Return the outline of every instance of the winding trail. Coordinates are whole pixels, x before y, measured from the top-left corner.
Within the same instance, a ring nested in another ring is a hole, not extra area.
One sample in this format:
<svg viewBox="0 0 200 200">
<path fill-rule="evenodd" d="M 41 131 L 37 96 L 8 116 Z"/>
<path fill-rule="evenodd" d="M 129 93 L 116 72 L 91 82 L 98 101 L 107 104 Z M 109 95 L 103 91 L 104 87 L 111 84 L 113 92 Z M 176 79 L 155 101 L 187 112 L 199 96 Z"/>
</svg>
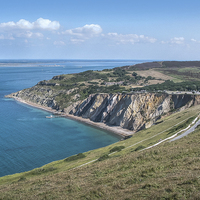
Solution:
<svg viewBox="0 0 200 200">
<path fill-rule="evenodd" d="M 200 118 L 198 121 L 198 119 L 200 115 L 198 115 L 189 126 L 184 129 L 183 129 L 179 131 L 173 135 L 169 137 L 164 139 L 165 140 L 162 140 L 159 142 L 153 145 L 141 150 L 141 151 L 149 149 L 154 147 L 168 140 L 169 140 L 171 141 L 169 142 L 174 141 L 183 137 L 194 131 L 196 127 L 200 124 Z M 176 136 L 181 133 L 184 132 L 183 134 L 182 134 L 177 137 Z M 188 119 L 187 117 L 186 121 Z M 170 130 L 172 128 L 171 126 Z M 183 131 L 187 131 L 185 132 Z M 195 126 L 192 126 L 193 125 Z M 175 139 L 172 139 L 173 138 Z M 170 140 L 171 139 L 173 140 Z"/>
<path fill-rule="evenodd" d="M 175 134 L 169 137 L 164 139 L 153 145 L 148 147 L 141 150 L 139 151 L 143 151 L 154 147 L 162 143 L 163 142 L 168 141 L 166 140 L 174 141 L 183 137 L 194 131 L 197 126 L 200 125 L 200 119 L 198 121 L 199 116 L 200 117 L 200 113 L 187 128 L 186 126 L 186 128 L 179 131 Z M 167 131 L 183 122 L 187 120 L 192 117 L 189 117 L 185 119 L 171 127 L 151 137 L 140 141 L 127 147 L 121 150 L 124 150 L 134 146 L 145 141 L 157 136 L 158 135 L 159 135 Z M 90 161 L 74 168 L 73 168 L 69 170 L 73 170 L 89 164 L 94 162 L 98 160 L 99 159 L 95 159 L 95 160 Z M 118 151 L 114 152 L 113 152 L 107 155 L 111 155 L 117 153 Z M 182 132 L 185 132 L 177 137 L 176 136 Z M 173 138 L 175 139 L 172 139 Z M 170 140 L 171 139 L 173 140 Z"/>
<path fill-rule="evenodd" d="M 182 134 L 171 140 L 169 141 L 171 142 L 179 139 L 189 134 L 195 130 L 198 125 L 200 125 L 200 118 L 195 124 L 194 126 L 193 126 Z"/>
</svg>

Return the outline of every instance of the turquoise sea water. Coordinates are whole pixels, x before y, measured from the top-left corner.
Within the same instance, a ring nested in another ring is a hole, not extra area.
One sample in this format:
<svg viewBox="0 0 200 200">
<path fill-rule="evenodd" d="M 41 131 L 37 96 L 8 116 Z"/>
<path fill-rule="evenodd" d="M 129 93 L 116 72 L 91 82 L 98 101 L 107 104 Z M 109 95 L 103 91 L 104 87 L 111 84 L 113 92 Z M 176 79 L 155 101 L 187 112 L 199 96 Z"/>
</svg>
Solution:
<svg viewBox="0 0 200 200">
<path fill-rule="evenodd" d="M 39 81 L 51 79 L 55 75 L 71 73 L 76 73 L 87 70 L 99 70 L 144 62 L 144 61 L 111 60 L 70 60 L 13 60 L 0 60 L 0 176 L 12 174 L 30 170 L 56 160 L 63 159 L 66 157 L 82 152 L 102 147 L 111 144 L 120 140 L 118 136 L 72 120 L 64 118 L 56 118 L 48 119 L 44 117 L 50 114 L 49 113 L 15 101 L 16 100 L 4 98 L 4 95 L 9 94 L 34 85 Z"/>
</svg>

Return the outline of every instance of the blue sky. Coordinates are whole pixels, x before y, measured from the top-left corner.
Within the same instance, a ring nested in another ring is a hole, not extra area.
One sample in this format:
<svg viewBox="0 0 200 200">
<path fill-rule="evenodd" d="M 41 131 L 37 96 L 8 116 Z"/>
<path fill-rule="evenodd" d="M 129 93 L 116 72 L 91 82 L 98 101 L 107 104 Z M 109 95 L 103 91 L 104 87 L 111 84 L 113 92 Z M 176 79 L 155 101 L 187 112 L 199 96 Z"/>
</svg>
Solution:
<svg viewBox="0 0 200 200">
<path fill-rule="evenodd" d="M 52 0 L 18 0 L 0 0 L 1 7 L 0 18 L 0 59 L 140 59 L 163 60 L 200 60 L 200 11 L 199 13 L 200 4 L 199 0 L 137 0 Z"/>
</svg>

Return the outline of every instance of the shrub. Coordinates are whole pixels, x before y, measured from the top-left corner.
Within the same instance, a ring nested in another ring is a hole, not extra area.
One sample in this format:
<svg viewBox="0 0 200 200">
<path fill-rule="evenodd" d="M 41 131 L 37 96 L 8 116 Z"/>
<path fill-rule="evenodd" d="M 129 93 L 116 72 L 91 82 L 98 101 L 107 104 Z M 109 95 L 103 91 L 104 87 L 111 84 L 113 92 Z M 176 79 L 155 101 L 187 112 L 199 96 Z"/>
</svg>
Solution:
<svg viewBox="0 0 200 200">
<path fill-rule="evenodd" d="M 102 161 L 109 158 L 109 156 L 110 155 L 106 154 L 102 156 L 98 159 L 98 161 Z"/>
<path fill-rule="evenodd" d="M 110 150 L 110 153 L 117 151 L 120 151 L 126 147 L 124 146 L 116 146 Z"/>
<path fill-rule="evenodd" d="M 50 167 L 48 168 L 39 168 L 31 171 L 30 174 L 35 175 L 37 175 L 49 172 L 56 170 L 58 168 Z"/>
<path fill-rule="evenodd" d="M 76 160 L 87 157 L 82 153 L 79 153 L 79 154 L 71 156 L 65 159 L 64 161 L 68 162 Z"/>
<path fill-rule="evenodd" d="M 133 71 L 132 76 L 137 76 L 138 75 L 135 71 L 134 73 Z"/>
<path fill-rule="evenodd" d="M 18 181 L 18 182 L 26 180 L 26 178 L 24 177 L 20 177 Z"/>
<path fill-rule="evenodd" d="M 141 145 L 139 146 L 133 151 L 137 151 L 145 148 L 145 146 Z"/>
</svg>

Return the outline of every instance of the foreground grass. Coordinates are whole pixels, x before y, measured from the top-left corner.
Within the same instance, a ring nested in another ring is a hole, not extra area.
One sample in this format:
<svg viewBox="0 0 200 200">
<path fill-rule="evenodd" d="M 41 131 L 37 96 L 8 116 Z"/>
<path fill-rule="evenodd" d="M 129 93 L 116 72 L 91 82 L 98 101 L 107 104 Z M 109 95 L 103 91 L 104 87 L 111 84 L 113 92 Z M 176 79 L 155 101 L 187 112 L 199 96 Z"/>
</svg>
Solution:
<svg viewBox="0 0 200 200">
<path fill-rule="evenodd" d="M 158 199 L 199 199 L 200 193 L 200 141 L 200 128 L 193 133 L 175 142 L 167 142 L 151 149 L 143 151 L 138 151 L 142 147 L 146 147 L 153 143 L 156 143 L 159 139 L 163 139 L 172 134 L 172 126 L 177 127 L 186 122 L 192 117 L 196 117 L 200 110 L 200 105 L 181 112 L 177 112 L 160 120 L 158 124 L 148 129 L 138 132 L 130 139 L 99 149 L 75 156 L 70 159 L 53 162 L 43 167 L 28 172 L 0 178 L 0 199 L 80 199 Z M 72 168 L 101 157 L 102 159 L 93 163 L 80 168 L 72 169 Z M 113 150 L 117 150 L 117 153 L 109 155 Z"/>
</svg>

